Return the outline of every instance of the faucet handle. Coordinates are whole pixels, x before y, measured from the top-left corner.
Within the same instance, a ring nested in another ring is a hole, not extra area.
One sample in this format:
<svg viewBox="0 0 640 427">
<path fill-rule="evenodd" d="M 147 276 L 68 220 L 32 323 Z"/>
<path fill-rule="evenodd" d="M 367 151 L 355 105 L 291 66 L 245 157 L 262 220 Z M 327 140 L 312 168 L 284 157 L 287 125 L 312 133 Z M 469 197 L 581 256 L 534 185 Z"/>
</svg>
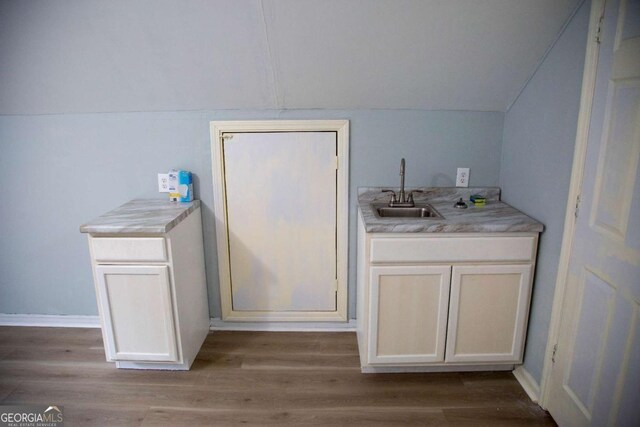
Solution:
<svg viewBox="0 0 640 427">
<path fill-rule="evenodd" d="M 397 198 L 395 191 L 388 189 L 383 189 L 382 192 L 388 192 L 392 193 L 391 199 L 391 203 L 396 203 L 398 201 Z"/>
<path fill-rule="evenodd" d="M 411 192 L 410 190 L 407 198 L 407 202 L 409 203 L 413 203 L 414 202 L 413 197 L 413 193 L 422 193 L 425 191 L 421 190 L 412 190 Z"/>
</svg>

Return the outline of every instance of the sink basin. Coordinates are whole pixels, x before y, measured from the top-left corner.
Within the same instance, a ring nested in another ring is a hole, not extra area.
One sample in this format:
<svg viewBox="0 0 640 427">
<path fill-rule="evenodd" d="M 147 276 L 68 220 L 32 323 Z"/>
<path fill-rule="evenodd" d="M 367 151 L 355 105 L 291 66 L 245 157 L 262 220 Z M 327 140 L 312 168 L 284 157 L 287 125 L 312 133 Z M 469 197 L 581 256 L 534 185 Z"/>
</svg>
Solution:
<svg viewBox="0 0 640 427">
<path fill-rule="evenodd" d="M 425 204 L 416 205 L 415 207 L 390 207 L 386 205 L 377 205 L 373 204 L 372 207 L 377 217 L 384 218 L 406 218 L 429 219 L 443 219 L 442 215 L 437 212 L 431 205 Z"/>
</svg>

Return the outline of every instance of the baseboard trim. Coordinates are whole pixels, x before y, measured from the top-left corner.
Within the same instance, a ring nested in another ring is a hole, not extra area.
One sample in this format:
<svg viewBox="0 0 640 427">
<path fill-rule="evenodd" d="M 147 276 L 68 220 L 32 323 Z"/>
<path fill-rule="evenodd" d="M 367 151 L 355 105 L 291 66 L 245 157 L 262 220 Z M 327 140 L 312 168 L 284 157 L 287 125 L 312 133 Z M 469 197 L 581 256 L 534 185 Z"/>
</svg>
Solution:
<svg viewBox="0 0 640 427">
<path fill-rule="evenodd" d="M 378 373 L 423 373 L 446 372 L 466 372 L 489 371 L 509 371 L 513 369 L 513 365 L 456 365 L 448 366 L 444 365 L 438 366 L 367 366 L 360 367 L 363 374 Z"/>
<path fill-rule="evenodd" d="M 352 319 L 347 322 L 233 322 L 225 322 L 218 318 L 210 318 L 210 330 L 215 331 L 231 330 L 240 331 L 264 331 L 319 332 L 356 332 L 356 320 Z M 7 314 L 0 314 L 0 326 L 52 327 L 89 328 L 101 328 L 99 316 L 65 315 Z"/>
<path fill-rule="evenodd" d="M 0 326 L 18 326 L 41 327 L 59 327 L 82 328 L 101 328 L 99 316 L 65 315 L 45 315 L 23 314 L 0 314 Z"/>
<path fill-rule="evenodd" d="M 210 330 L 215 331 L 262 331 L 285 332 L 356 332 L 356 320 L 352 319 L 347 322 L 226 322 L 219 318 L 210 318 Z"/>
<path fill-rule="evenodd" d="M 513 374 L 524 390 L 530 398 L 534 403 L 538 403 L 540 396 L 540 386 L 529 372 L 521 365 L 514 370 Z"/>
</svg>

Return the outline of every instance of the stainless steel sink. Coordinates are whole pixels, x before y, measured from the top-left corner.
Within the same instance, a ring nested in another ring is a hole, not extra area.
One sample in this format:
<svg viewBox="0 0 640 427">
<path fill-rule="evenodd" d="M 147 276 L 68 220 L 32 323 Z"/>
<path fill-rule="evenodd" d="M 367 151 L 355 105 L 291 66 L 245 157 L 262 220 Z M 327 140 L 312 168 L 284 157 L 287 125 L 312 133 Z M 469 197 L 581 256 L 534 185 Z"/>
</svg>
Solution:
<svg viewBox="0 0 640 427">
<path fill-rule="evenodd" d="M 389 207 L 388 205 L 372 204 L 372 207 L 377 217 L 384 218 L 407 218 L 430 219 L 443 219 L 442 215 L 434 209 L 431 205 L 425 204 L 420 204 L 413 207 Z"/>
</svg>

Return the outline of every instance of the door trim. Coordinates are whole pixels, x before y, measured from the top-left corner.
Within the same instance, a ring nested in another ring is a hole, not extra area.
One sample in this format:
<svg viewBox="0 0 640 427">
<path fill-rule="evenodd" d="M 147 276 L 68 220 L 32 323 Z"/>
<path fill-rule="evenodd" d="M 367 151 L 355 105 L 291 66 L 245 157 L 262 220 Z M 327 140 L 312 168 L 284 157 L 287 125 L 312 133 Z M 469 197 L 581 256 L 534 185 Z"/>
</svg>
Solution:
<svg viewBox="0 0 640 427">
<path fill-rule="evenodd" d="M 595 91 L 596 75 L 599 53 L 599 44 L 596 39 L 601 16 L 604 14 L 605 0 L 593 0 L 591 8 L 580 102 L 572 169 L 564 226 L 563 236 L 555 288 L 551 317 L 540 388 L 540 406 L 546 409 L 548 406 L 550 377 L 552 372 L 552 358 L 559 336 L 569 265 L 575 230 L 576 220 L 576 210 L 579 203 L 583 179 L 593 100 Z M 589 214 L 583 211 L 583 215 Z"/>
<path fill-rule="evenodd" d="M 223 321 L 286 321 L 290 322 L 347 321 L 348 269 L 348 217 L 349 207 L 348 203 L 349 151 L 349 120 L 265 120 L 261 121 L 210 121 L 210 128 L 215 226 L 216 234 L 222 317 Z M 337 238 L 336 269 L 337 275 L 336 312 L 302 312 L 234 311 L 232 306 L 231 279 L 228 239 L 228 230 L 226 220 L 226 199 L 224 185 L 224 160 L 222 150 L 222 141 L 223 133 L 244 132 L 337 132 L 337 156 L 338 160 L 337 181 Z"/>
</svg>

